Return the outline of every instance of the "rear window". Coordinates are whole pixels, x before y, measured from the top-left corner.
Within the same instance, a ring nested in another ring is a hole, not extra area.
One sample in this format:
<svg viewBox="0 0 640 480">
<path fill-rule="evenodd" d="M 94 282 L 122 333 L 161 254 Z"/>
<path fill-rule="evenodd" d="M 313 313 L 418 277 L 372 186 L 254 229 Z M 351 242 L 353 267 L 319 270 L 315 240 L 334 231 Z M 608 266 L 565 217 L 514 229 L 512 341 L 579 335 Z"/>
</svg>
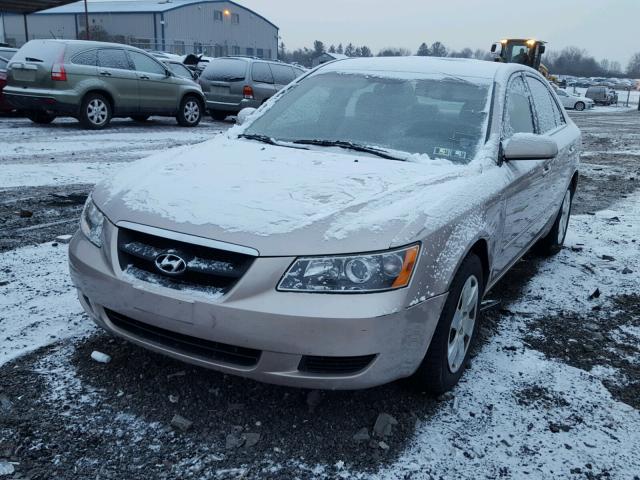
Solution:
<svg viewBox="0 0 640 480">
<path fill-rule="evenodd" d="M 177 76 L 189 79 L 193 79 L 192 73 L 191 72 L 188 68 L 181 64 L 170 62 L 171 63 L 167 63 L 168 68 Z"/>
<path fill-rule="evenodd" d="M 286 85 L 293 81 L 296 76 L 291 66 L 271 64 L 271 72 L 272 70 L 274 80 L 276 84 Z"/>
<path fill-rule="evenodd" d="M 65 46 L 64 44 L 54 41 L 48 40 L 32 40 L 23 45 L 16 53 L 11 60 L 13 61 L 42 62 L 46 64 L 52 64 L 60 58 L 64 52 Z"/>
<path fill-rule="evenodd" d="M 97 51 L 94 49 L 79 53 L 72 58 L 72 63 L 80 65 L 95 66 L 97 65 Z"/>
<path fill-rule="evenodd" d="M 98 66 L 105 68 L 124 69 L 130 69 L 130 66 L 128 58 L 124 50 L 113 48 L 115 49 L 102 49 L 98 50 Z"/>
<path fill-rule="evenodd" d="M 252 77 L 253 81 L 263 83 L 274 84 L 274 79 L 271 70 L 268 64 L 259 62 L 253 64 L 252 69 Z"/>
<path fill-rule="evenodd" d="M 225 81 L 227 82 L 240 81 L 245 79 L 247 63 L 243 60 L 229 59 L 218 59 L 210 62 L 206 68 L 203 75 L 207 79 L 213 81 Z"/>
</svg>

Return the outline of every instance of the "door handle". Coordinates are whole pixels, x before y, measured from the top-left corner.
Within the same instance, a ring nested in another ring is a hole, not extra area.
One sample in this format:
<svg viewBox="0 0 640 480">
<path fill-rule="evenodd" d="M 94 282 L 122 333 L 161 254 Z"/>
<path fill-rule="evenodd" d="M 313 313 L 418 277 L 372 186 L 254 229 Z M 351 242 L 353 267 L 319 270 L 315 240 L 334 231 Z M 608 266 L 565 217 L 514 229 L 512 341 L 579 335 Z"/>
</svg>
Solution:
<svg viewBox="0 0 640 480">
<path fill-rule="evenodd" d="M 149 76 L 143 75 L 138 78 L 148 80 L 151 78 Z"/>
<path fill-rule="evenodd" d="M 102 71 L 98 73 L 100 73 L 100 75 L 105 76 L 112 76 L 112 74 L 110 72 L 106 71 Z"/>
</svg>

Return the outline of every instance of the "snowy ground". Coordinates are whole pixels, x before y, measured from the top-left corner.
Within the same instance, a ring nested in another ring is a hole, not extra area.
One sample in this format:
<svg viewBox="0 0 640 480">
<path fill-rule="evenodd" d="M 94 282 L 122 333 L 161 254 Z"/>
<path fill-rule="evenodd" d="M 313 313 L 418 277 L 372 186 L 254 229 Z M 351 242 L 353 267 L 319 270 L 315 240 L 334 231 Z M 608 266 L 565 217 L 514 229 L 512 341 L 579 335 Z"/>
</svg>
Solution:
<svg viewBox="0 0 640 480">
<path fill-rule="evenodd" d="M 640 276 L 640 116 L 634 112 L 601 115 L 593 111 L 574 116 L 585 134 L 584 173 L 565 250 L 552 259 L 542 260 L 528 255 L 490 295 L 502 301 L 501 308 L 487 313 L 481 332 L 482 344 L 462 382 L 448 397 L 431 399 L 398 383 L 361 392 L 327 392 L 322 394 L 265 385 L 192 367 L 148 352 L 98 332 L 83 315 L 67 276 L 66 245 L 45 241 L 76 228 L 72 222 L 39 227 L 76 216 L 84 192 L 113 166 L 159 149 L 202 140 L 229 125 L 211 122 L 193 130 L 181 129 L 162 119 L 144 128 L 124 121 L 108 131 L 86 134 L 71 124 L 54 124 L 59 148 L 41 143 L 49 131 L 17 119 L 0 119 L 0 205 L 0 388 L 0 473 L 8 461 L 16 473 L 5 478 L 105 479 L 110 478 L 425 478 L 588 478 L 638 479 L 640 470 Z M 386 411 L 399 421 L 388 438 L 358 443 L 352 436 L 364 427 L 370 433 L 378 414 Z M 168 427 L 175 413 L 195 422 L 186 433 Z M 107 366 L 89 359 L 93 350 L 102 350 L 114 358 Z M 259 434 L 257 445 L 234 448 L 234 439 Z M 76 138 L 96 147 L 71 156 Z M 33 217 L 23 218 L 12 212 L 33 208 Z M 42 174 L 42 164 L 51 165 L 49 174 Z M 25 132 L 23 140 L 16 140 L 15 132 Z"/>
</svg>

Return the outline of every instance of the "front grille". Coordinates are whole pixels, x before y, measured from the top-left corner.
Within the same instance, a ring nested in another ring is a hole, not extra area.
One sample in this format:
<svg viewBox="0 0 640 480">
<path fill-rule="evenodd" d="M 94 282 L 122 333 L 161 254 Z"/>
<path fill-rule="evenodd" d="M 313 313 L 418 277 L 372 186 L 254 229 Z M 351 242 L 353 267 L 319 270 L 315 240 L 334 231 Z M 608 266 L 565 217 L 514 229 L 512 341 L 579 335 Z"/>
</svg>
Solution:
<svg viewBox="0 0 640 480">
<path fill-rule="evenodd" d="M 186 243 L 128 229 L 120 228 L 118 232 L 118 251 L 120 266 L 124 272 L 142 280 L 179 290 L 192 289 L 206 293 L 223 294 L 229 291 L 248 269 L 253 261 L 254 257 L 244 254 Z M 186 262 L 186 270 L 178 275 L 167 275 L 156 267 L 156 259 L 163 254 L 176 254 Z"/>
<path fill-rule="evenodd" d="M 372 362 L 376 355 L 372 355 L 341 357 L 313 356 L 303 356 L 299 364 L 298 370 L 303 372 L 323 374 L 349 374 L 356 373 L 363 370 Z"/>
<path fill-rule="evenodd" d="M 245 367 L 251 367 L 257 365 L 262 351 L 253 349 L 230 345 L 198 338 L 163 329 L 131 318 L 110 310 L 105 309 L 108 318 L 114 326 L 143 340 L 147 340 L 172 350 L 216 362 L 228 363 Z"/>
</svg>

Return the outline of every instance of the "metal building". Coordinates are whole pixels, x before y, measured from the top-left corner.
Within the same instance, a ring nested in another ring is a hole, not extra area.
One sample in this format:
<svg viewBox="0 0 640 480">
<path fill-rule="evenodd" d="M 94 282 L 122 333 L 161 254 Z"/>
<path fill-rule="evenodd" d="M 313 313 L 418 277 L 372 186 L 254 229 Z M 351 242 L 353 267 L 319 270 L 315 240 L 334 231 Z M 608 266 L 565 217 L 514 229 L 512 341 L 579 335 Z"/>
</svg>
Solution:
<svg viewBox="0 0 640 480">
<path fill-rule="evenodd" d="M 90 39 L 130 44 L 147 50 L 160 50 L 179 54 L 202 53 L 208 56 L 247 55 L 271 59 L 277 59 L 278 27 L 261 15 L 231 0 L 128 0 L 88 2 L 88 15 Z M 78 1 L 70 4 L 26 15 L 3 13 L 0 1 L 0 30 L 6 43 L 19 47 L 28 40 L 40 38 L 62 38 L 69 39 L 86 38 L 84 2 Z"/>
</svg>

